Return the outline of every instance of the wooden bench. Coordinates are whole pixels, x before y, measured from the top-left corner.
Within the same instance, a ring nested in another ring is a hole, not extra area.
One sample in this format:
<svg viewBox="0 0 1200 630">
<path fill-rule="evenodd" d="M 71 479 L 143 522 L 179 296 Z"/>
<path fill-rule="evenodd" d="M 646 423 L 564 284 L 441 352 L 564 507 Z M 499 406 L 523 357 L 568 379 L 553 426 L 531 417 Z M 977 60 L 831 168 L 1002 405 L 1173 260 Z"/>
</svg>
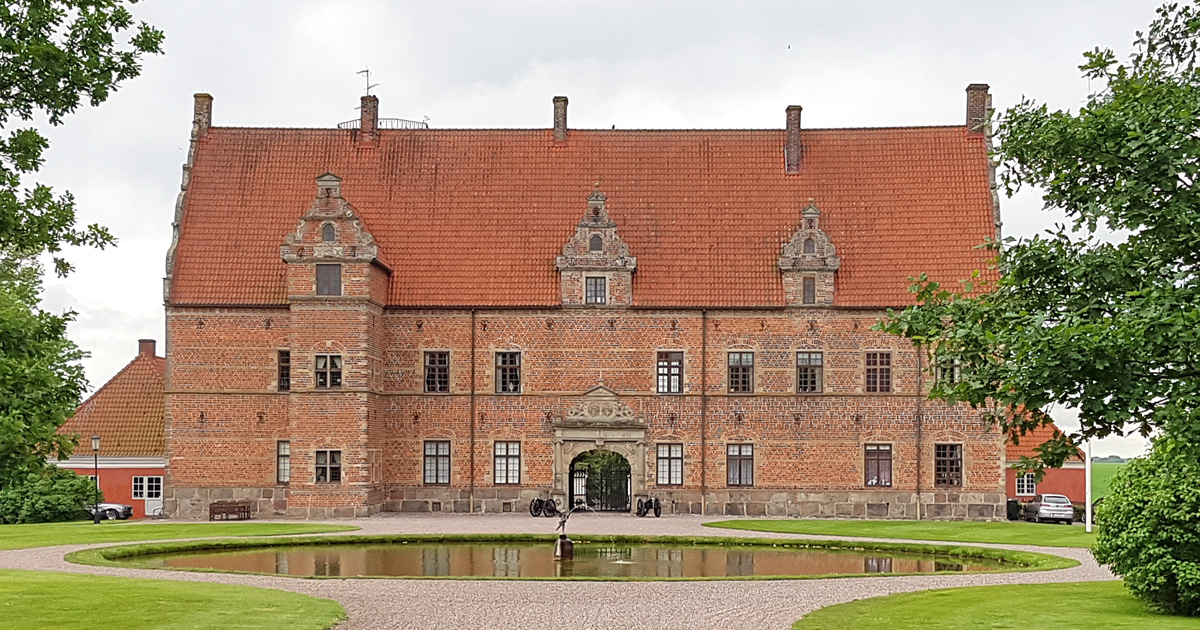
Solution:
<svg viewBox="0 0 1200 630">
<path fill-rule="evenodd" d="M 209 520 L 227 520 L 232 517 L 238 520 L 246 520 L 251 518 L 251 502 L 244 500 L 233 501 L 229 500 L 222 500 L 220 501 L 215 501 L 209 504 Z"/>
</svg>

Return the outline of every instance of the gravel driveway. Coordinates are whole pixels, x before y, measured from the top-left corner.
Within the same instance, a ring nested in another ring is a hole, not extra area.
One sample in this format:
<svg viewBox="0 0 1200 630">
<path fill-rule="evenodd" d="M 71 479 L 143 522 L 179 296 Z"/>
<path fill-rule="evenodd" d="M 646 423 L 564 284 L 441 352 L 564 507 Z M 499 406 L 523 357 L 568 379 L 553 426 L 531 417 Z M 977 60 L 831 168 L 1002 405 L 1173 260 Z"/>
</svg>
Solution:
<svg viewBox="0 0 1200 630">
<path fill-rule="evenodd" d="M 651 582 L 567 582 L 340 579 L 317 580 L 266 576 L 177 572 L 73 565 L 62 560 L 64 554 L 83 548 L 109 545 L 68 545 L 0 552 L 0 567 L 234 584 L 272 588 L 335 599 L 346 607 L 351 621 L 343 626 L 346 630 L 508 628 L 664 629 L 668 628 L 771 629 L 785 630 L 804 613 L 833 604 L 899 592 L 962 586 L 1108 580 L 1115 579 L 1107 570 L 1097 565 L 1087 549 L 1002 545 L 979 545 L 1055 554 L 1080 560 L 1081 566 L 1062 570 L 1004 574 L 946 575 L 765 581 Z M 535 519 L 526 515 L 388 514 L 370 518 L 330 521 L 362 527 L 362 534 L 442 533 L 553 533 L 558 519 Z M 567 525 L 570 534 L 623 534 L 778 537 L 831 539 L 836 537 L 761 533 L 701 527 L 712 517 L 684 516 L 639 519 L 629 515 L 576 514 Z"/>
</svg>

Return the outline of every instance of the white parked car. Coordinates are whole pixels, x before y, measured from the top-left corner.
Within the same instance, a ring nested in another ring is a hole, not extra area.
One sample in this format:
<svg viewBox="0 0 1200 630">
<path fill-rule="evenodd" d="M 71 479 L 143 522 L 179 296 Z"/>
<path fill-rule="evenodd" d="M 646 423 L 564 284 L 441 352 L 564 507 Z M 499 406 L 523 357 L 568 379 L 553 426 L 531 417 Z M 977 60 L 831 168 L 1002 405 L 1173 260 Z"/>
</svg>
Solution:
<svg viewBox="0 0 1200 630">
<path fill-rule="evenodd" d="M 119 519 L 123 520 L 131 518 L 133 514 L 133 510 L 132 506 L 124 504 L 104 502 L 95 506 L 89 505 L 88 508 L 89 515 L 94 516 L 95 512 L 99 512 L 101 518 L 109 520 L 114 520 Z"/>
<path fill-rule="evenodd" d="M 1035 495 L 1034 500 L 1024 505 L 1024 520 L 1037 522 L 1058 521 L 1070 525 L 1074 520 L 1074 508 L 1069 498 L 1063 495 L 1055 494 Z"/>
</svg>

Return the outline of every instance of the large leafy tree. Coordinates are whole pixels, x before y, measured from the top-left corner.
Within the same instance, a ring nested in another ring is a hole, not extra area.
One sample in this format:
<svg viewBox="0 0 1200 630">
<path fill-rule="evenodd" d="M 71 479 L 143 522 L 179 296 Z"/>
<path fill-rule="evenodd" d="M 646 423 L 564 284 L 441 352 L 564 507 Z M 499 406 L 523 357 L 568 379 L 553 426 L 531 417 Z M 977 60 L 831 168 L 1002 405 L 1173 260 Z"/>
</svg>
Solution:
<svg viewBox="0 0 1200 630">
<path fill-rule="evenodd" d="M 142 56 L 160 52 L 163 33 L 144 23 L 135 23 L 127 7 L 137 0 L 6 0 L 0 7 L 0 488 L 16 483 L 44 464 L 46 458 L 69 455 L 72 444 L 54 432 L 73 412 L 86 385 L 79 361 L 85 355 L 66 337 L 66 327 L 73 314 L 55 315 L 39 310 L 41 268 L 35 258 L 48 253 L 56 273 L 63 276 L 72 269 L 61 253 L 67 245 L 104 247 L 115 242 L 111 234 L 99 225 L 77 227 L 73 196 L 31 181 L 40 167 L 48 142 L 33 125 L 36 117 L 57 126 L 82 104 L 100 105 L 121 82 L 139 75 Z"/>
<path fill-rule="evenodd" d="M 1069 442 L 1137 431 L 1144 436 L 1163 431 L 1191 443 L 1200 442 L 1200 161 L 1200 72 L 1196 67 L 1200 12 L 1194 3 L 1164 5 L 1145 33 L 1138 32 L 1133 54 L 1122 63 L 1110 49 L 1087 51 L 1081 70 L 1098 89 L 1077 112 L 1055 111 L 1028 99 L 996 118 L 1002 179 L 1009 192 L 1028 185 L 1043 190 L 1046 207 L 1063 211 L 1072 223 L 1031 239 L 993 244 L 1001 278 L 989 286 L 974 283 L 948 288 L 922 278 L 914 285 L 919 305 L 892 314 L 881 328 L 908 337 L 929 350 L 935 361 L 959 364 L 962 377 L 958 382 L 936 382 L 932 396 L 980 408 L 1013 437 L 1051 421 L 1047 413 L 1055 405 L 1079 408 L 1081 431 L 1046 443 L 1027 466 L 1058 465 L 1074 451 Z M 1099 239 L 1100 227 L 1107 227 L 1112 235 Z"/>
</svg>

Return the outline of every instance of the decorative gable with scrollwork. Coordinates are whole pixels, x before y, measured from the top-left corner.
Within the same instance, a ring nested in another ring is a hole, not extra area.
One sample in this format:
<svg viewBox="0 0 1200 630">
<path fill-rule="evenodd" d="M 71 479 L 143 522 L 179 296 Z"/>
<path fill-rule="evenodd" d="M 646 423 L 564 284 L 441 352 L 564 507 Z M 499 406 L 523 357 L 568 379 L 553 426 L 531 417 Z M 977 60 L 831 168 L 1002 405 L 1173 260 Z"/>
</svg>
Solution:
<svg viewBox="0 0 1200 630">
<path fill-rule="evenodd" d="M 556 258 L 556 267 L 559 273 L 563 306 L 610 307 L 628 307 L 631 302 L 632 274 L 636 270 L 637 258 L 631 255 L 629 247 L 617 232 L 616 224 L 609 216 L 606 197 L 597 183 L 594 191 L 587 199 L 588 206 L 584 216 L 577 225 L 575 235 L 564 244 L 562 254 Z M 588 290 L 588 278 L 592 279 L 591 294 Z"/>
<path fill-rule="evenodd" d="M 840 267 L 841 261 L 830 238 L 820 227 L 820 212 L 812 198 L 801 213 L 801 226 L 783 246 L 778 262 L 779 268 L 783 275 L 785 299 L 788 306 L 826 306 L 834 304 L 835 274 Z"/>
</svg>

